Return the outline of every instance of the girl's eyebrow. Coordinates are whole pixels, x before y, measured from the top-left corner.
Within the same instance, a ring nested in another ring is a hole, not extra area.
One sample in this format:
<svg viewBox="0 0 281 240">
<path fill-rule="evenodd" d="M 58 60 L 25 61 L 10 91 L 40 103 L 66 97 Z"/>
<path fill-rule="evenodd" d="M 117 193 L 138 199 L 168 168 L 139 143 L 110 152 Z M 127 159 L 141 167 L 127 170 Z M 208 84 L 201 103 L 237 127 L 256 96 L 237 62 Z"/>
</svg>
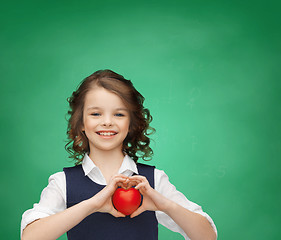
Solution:
<svg viewBox="0 0 281 240">
<path fill-rule="evenodd" d="M 97 109 L 101 109 L 98 107 L 88 107 L 87 110 Z"/>
<path fill-rule="evenodd" d="M 87 107 L 87 112 L 89 110 L 98 109 L 99 110 L 103 108 L 97 107 L 89 107 L 88 109 Z M 119 110 L 128 111 L 128 109 L 126 108 L 117 108 L 114 110 Z"/>
</svg>

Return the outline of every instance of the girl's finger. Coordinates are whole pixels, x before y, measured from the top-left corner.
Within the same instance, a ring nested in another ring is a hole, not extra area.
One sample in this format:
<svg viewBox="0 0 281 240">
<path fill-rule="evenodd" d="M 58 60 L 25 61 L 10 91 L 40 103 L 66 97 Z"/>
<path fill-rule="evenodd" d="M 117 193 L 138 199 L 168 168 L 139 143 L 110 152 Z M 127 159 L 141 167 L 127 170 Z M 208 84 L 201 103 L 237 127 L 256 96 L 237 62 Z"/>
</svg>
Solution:
<svg viewBox="0 0 281 240">
<path fill-rule="evenodd" d="M 128 188 L 130 188 L 134 186 L 136 186 L 141 182 L 139 181 L 130 181 L 129 179 L 127 186 L 128 184 Z"/>
<path fill-rule="evenodd" d="M 116 184 L 117 183 L 122 182 L 126 182 L 128 178 L 126 177 L 120 176 L 116 176 L 112 178 L 111 181 L 112 182 Z"/>
<path fill-rule="evenodd" d="M 124 215 L 124 214 L 120 212 L 115 209 L 114 209 L 110 212 L 111 216 L 112 214 L 113 216 L 118 218 L 119 217 L 126 217 L 126 215 Z"/>
<path fill-rule="evenodd" d="M 148 181 L 145 177 L 141 176 L 134 176 L 129 178 L 130 180 L 131 181 L 135 181 L 135 182 L 148 184 L 150 186 L 149 182 Z"/>
<path fill-rule="evenodd" d="M 144 187 L 148 184 L 144 183 L 141 183 L 139 184 L 134 188 L 138 190 L 139 189 L 143 187 L 146 188 Z"/>
<path fill-rule="evenodd" d="M 128 177 L 122 174 L 117 174 L 119 175 L 115 175 L 110 179 L 113 180 L 116 178 L 128 179 Z"/>
<path fill-rule="evenodd" d="M 143 181 L 147 181 L 146 177 L 139 175 L 136 175 L 129 177 L 129 180 L 134 180 Z"/>
<path fill-rule="evenodd" d="M 134 212 L 130 215 L 130 218 L 133 218 L 139 215 L 143 212 L 145 211 L 144 207 L 142 206 L 140 207 Z"/>
<path fill-rule="evenodd" d="M 128 188 L 128 184 L 125 182 L 118 182 L 117 185 L 119 187 L 123 187 L 121 188 L 127 189 Z"/>
</svg>

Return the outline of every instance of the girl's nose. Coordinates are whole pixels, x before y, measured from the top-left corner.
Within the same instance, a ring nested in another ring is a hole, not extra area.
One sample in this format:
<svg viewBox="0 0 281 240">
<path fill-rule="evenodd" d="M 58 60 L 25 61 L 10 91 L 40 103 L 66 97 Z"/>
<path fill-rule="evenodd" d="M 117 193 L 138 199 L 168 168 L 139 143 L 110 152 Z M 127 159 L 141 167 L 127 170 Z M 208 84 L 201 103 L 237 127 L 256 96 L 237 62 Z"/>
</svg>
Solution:
<svg viewBox="0 0 281 240">
<path fill-rule="evenodd" d="M 102 125 L 105 126 L 112 126 L 113 125 L 112 118 L 109 116 L 105 116 L 102 121 Z"/>
</svg>

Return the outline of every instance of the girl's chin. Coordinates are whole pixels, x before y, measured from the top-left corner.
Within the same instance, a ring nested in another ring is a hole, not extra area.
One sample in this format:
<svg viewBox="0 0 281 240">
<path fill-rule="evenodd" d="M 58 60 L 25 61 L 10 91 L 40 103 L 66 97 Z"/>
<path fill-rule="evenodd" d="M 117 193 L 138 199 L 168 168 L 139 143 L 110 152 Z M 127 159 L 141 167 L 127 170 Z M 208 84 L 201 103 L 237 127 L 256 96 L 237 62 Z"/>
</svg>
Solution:
<svg viewBox="0 0 281 240">
<path fill-rule="evenodd" d="M 93 150 L 90 152 L 94 152 L 93 153 L 98 151 L 100 152 L 104 151 L 105 152 L 119 152 L 123 153 L 123 146 L 122 144 L 117 146 L 115 145 L 109 145 L 103 144 L 102 146 L 98 145 L 95 145 L 89 148 Z"/>
</svg>

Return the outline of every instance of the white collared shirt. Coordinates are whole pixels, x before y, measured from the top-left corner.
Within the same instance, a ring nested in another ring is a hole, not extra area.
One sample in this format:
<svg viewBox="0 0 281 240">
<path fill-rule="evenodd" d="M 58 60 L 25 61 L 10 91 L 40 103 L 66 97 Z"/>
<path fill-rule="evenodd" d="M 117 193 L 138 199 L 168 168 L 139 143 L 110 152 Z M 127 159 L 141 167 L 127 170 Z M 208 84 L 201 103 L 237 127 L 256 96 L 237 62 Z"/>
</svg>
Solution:
<svg viewBox="0 0 281 240">
<path fill-rule="evenodd" d="M 39 203 L 34 204 L 32 209 L 25 211 L 22 216 L 21 227 L 21 233 L 28 224 L 38 219 L 52 215 L 62 211 L 66 209 L 66 181 L 64 172 L 59 172 L 50 176 L 48 186 L 42 191 Z M 188 200 L 181 192 L 177 191 L 175 186 L 171 184 L 168 177 L 164 171 L 155 168 L 154 176 L 155 178 L 155 190 L 156 190 L 169 199 L 175 202 L 189 210 L 200 214 L 207 218 L 207 219 L 217 234 L 217 230 L 215 224 L 208 214 L 205 213 L 200 206 Z M 106 185 L 106 181 L 103 175 L 99 169 L 86 153 L 85 155 L 82 164 L 83 171 L 91 180 L 101 185 Z M 185 239 L 189 239 L 181 228 L 166 214 L 160 211 L 156 211 L 156 218 L 160 224 L 175 232 L 180 233 Z M 138 175 L 138 170 L 135 162 L 126 154 L 118 173 L 128 176 L 132 176 L 134 173 Z"/>
</svg>

